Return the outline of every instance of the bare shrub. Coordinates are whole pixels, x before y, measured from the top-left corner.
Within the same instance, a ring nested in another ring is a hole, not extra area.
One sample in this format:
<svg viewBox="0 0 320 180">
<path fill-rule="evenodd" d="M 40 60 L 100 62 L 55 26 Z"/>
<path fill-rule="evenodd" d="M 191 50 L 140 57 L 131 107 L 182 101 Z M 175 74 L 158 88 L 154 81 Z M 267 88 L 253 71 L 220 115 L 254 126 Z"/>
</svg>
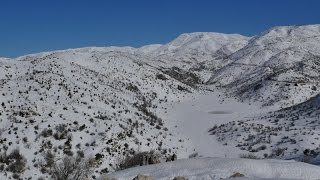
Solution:
<svg viewBox="0 0 320 180">
<path fill-rule="evenodd" d="M 8 164 L 9 163 L 8 159 L 9 161 L 7 154 L 7 152 L 5 151 L 1 153 L 0 154 L 0 163 L 3 163 Z"/>
<path fill-rule="evenodd" d="M 4 163 L 8 166 L 5 169 L 5 170 L 13 173 L 17 173 L 19 174 L 24 172 L 26 167 L 26 163 L 27 161 L 25 157 L 21 154 L 20 153 L 19 149 L 14 149 L 9 155 L 5 155 L 7 154 L 5 153 L 2 154 L 0 159 L 0 163 Z"/>
<path fill-rule="evenodd" d="M 258 159 L 260 158 L 255 155 L 251 153 L 247 153 L 249 154 L 240 154 L 239 156 L 240 158 L 251 159 Z"/>
<path fill-rule="evenodd" d="M 67 126 L 64 124 L 59 124 L 59 125 L 55 127 L 56 131 L 57 132 L 53 135 L 56 140 L 60 140 L 65 139 L 67 138 L 68 134 Z"/>
<path fill-rule="evenodd" d="M 273 149 L 272 154 L 272 156 L 283 156 L 285 152 L 287 149 L 288 148 L 276 148 L 278 149 Z"/>
<path fill-rule="evenodd" d="M 40 134 L 40 136 L 42 136 L 46 138 L 47 137 L 52 136 L 53 132 L 51 129 L 49 129 L 45 128 L 45 130 L 44 128 Z"/>
<path fill-rule="evenodd" d="M 129 156 L 122 160 L 119 165 L 119 169 L 126 169 L 131 167 L 148 165 L 151 164 L 155 164 L 160 163 L 160 154 L 153 152 L 155 151 L 151 151 L 149 152 L 141 152 L 134 155 L 130 157 Z"/>
<path fill-rule="evenodd" d="M 92 160 L 90 159 L 84 159 L 67 156 L 66 156 L 58 163 L 59 162 L 54 163 L 51 169 L 52 178 L 56 180 L 82 180 L 87 178 L 92 172 L 92 168 L 94 164 Z"/>
</svg>

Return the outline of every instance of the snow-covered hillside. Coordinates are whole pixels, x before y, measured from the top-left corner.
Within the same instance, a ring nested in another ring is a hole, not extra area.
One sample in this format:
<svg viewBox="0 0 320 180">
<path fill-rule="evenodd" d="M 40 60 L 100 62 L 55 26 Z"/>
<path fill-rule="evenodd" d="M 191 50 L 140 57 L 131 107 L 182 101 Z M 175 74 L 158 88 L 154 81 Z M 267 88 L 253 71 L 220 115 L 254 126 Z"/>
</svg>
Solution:
<svg viewBox="0 0 320 180">
<path fill-rule="evenodd" d="M 165 74 L 148 64 L 141 58 L 132 54 L 118 51 L 91 48 L 49 53 L 44 55 L 27 56 L 16 61 L 9 61 L 3 62 L 1 77 L 1 111 L 2 142 L 1 149 L 10 152 L 18 147 L 27 157 L 27 161 L 30 169 L 24 172 L 29 175 L 41 176 L 40 169 L 45 153 L 54 153 L 58 156 L 80 152 L 94 157 L 99 153 L 105 157 L 99 159 L 101 169 L 113 169 L 109 164 L 116 165 L 118 157 L 133 154 L 137 151 L 157 150 L 168 155 L 179 152 L 187 152 L 185 142 L 180 135 L 176 134 L 173 126 L 161 119 L 161 115 L 166 112 L 165 104 L 177 101 L 191 95 L 196 89 Z M 35 168 L 35 163 L 40 168 Z"/>
<path fill-rule="evenodd" d="M 231 55 L 228 59 L 230 63 L 226 66 L 216 71 L 212 76 L 208 83 L 226 87 L 234 94 L 244 101 L 250 100 L 252 102 L 259 101 L 268 106 L 277 105 L 284 107 L 288 107 L 305 101 L 319 92 L 320 38 L 320 25 L 309 25 L 307 26 L 298 26 L 276 27 L 252 38 L 245 47 Z"/>
<path fill-rule="evenodd" d="M 319 119 L 320 115 L 319 102 L 319 95 L 303 103 L 284 109 L 274 112 L 262 113 L 258 115 L 241 119 L 240 118 L 235 121 L 229 122 L 214 126 L 209 132 L 213 135 L 216 136 L 221 143 L 227 143 L 242 150 L 248 151 L 262 158 L 271 158 L 294 159 L 316 164 L 320 164 L 320 146 L 319 148 L 320 131 L 319 127 L 320 123 Z"/>
<path fill-rule="evenodd" d="M 320 25 L 276 27 L 252 38 L 234 34 L 208 33 L 193 33 L 183 34 L 168 44 L 148 45 L 140 48 L 126 47 L 91 47 L 33 54 L 12 59 L 0 58 L 0 177 L 49 178 L 53 162 L 58 161 L 65 156 L 78 156 L 95 159 L 93 178 L 118 169 L 120 161 L 125 157 L 146 151 L 157 151 L 164 160 L 177 154 L 178 158 L 198 156 L 238 157 L 242 154 L 252 153 L 261 158 L 297 159 L 318 162 L 319 156 L 319 99 Z"/>
</svg>

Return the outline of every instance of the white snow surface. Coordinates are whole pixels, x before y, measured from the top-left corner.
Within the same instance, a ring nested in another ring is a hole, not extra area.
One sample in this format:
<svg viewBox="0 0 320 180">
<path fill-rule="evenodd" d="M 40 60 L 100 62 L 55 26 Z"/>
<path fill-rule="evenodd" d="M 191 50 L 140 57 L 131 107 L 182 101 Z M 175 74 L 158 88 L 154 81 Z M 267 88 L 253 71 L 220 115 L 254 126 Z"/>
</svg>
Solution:
<svg viewBox="0 0 320 180">
<path fill-rule="evenodd" d="M 235 147 L 229 146 L 227 147 L 218 142 L 208 133 L 209 129 L 217 125 L 228 123 L 235 120 L 251 117 L 256 113 L 263 112 L 258 105 L 250 105 L 236 101 L 235 99 L 229 98 L 222 98 L 224 94 L 217 92 L 213 93 L 195 96 L 193 99 L 187 100 L 173 105 L 168 112 L 168 120 L 178 122 L 178 130 L 190 140 L 193 146 L 194 152 L 200 156 L 209 157 L 213 157 L 217 156 L 222 157 L 239 157 L 240 151 Z"/>
<path fill-rule="evenodd" d="M 177 176 L 181 176 L 191 180 L 210 180 L 227 179 L 235 173 L 240 173 L 244 175 L 246 179 L 297 179 L 301 180 L 304 179 L 320 179 L 320 167 L 300 162 L 280 160 L 257 160 L 247 159 L 225 158 L 197 158 L 193 159 L 184 159 L 174 162 L 170 162 L 148 166 L 131 168 L 126 170 L 116 172 L 107 176 L 119 180 L 131 180 L 139 174 L 152 176 L 155 180 L 170 180 Z"/>
</svg>

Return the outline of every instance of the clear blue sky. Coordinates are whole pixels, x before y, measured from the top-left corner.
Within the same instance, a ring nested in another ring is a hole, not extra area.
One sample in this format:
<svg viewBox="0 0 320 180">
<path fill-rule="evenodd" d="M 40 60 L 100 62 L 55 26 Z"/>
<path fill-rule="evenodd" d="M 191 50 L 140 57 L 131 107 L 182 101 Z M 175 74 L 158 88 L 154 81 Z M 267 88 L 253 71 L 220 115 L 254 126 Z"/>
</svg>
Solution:
<svg viewBox="0 0 320 180">
<path fill-rule="evenodd" d="M 90 46 L 107 46 L 112 45 L 123 46 L 127 45 L 136 47 L 153 43 L 166 43 L 182 33 L 201 31 L 232 33 L 238 33 L 250 36 L 265 30 L 273 26 L 283 25 L 312 24 L 320 23 L 320 0 L 156 0 L 34 0 L 0 0 L 0 56 L 14 57 L 30 53 L 60 49 Z"/>
</svg>

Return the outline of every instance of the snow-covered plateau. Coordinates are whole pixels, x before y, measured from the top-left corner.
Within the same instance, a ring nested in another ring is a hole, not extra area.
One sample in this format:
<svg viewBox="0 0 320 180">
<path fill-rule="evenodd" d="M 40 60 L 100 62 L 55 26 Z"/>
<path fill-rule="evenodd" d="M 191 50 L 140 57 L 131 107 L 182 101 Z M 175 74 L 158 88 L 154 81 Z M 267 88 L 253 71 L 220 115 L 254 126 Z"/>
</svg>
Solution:
<svg viewBox="0 0 320 180">
<path fill-rule="evenodd" d="M 87 160 L 90 167 L 88 179 L 96 179 L 110 175 L 117 179 L 132 179 L 139 174 L 146 174 L 158 179 L 172 179 L 178 175 L 190 179 L 212 179 L 229 178 L 235 173 L 240 173 L 246 176 L 235 178 L 298 179 L 320 179 L 320 122 L 320 25 L 274 27 L 253 37 L 246 37 L 241 35 L 204 32 L 182 34 L 173 41 L 163 45 L 159 44 L 145 46 L 140 48 L 126 47 L 90 47 L 32 54 L 12 59 L 8 58 L 0 58 L 0 179 L 59 179 L 56 175 L 64 162 L 73 162 L 73 157 L 77 159 L 76 163 L 78 167 L 84 167 Z M 155 153 L 160 162 L 179 159 L 177 161 L 148 166 L 137 167 L 119 171 L 126 160 L 145 152 Z M 78 179 L 66 175 L 65 179 Z"/>
</svg>

